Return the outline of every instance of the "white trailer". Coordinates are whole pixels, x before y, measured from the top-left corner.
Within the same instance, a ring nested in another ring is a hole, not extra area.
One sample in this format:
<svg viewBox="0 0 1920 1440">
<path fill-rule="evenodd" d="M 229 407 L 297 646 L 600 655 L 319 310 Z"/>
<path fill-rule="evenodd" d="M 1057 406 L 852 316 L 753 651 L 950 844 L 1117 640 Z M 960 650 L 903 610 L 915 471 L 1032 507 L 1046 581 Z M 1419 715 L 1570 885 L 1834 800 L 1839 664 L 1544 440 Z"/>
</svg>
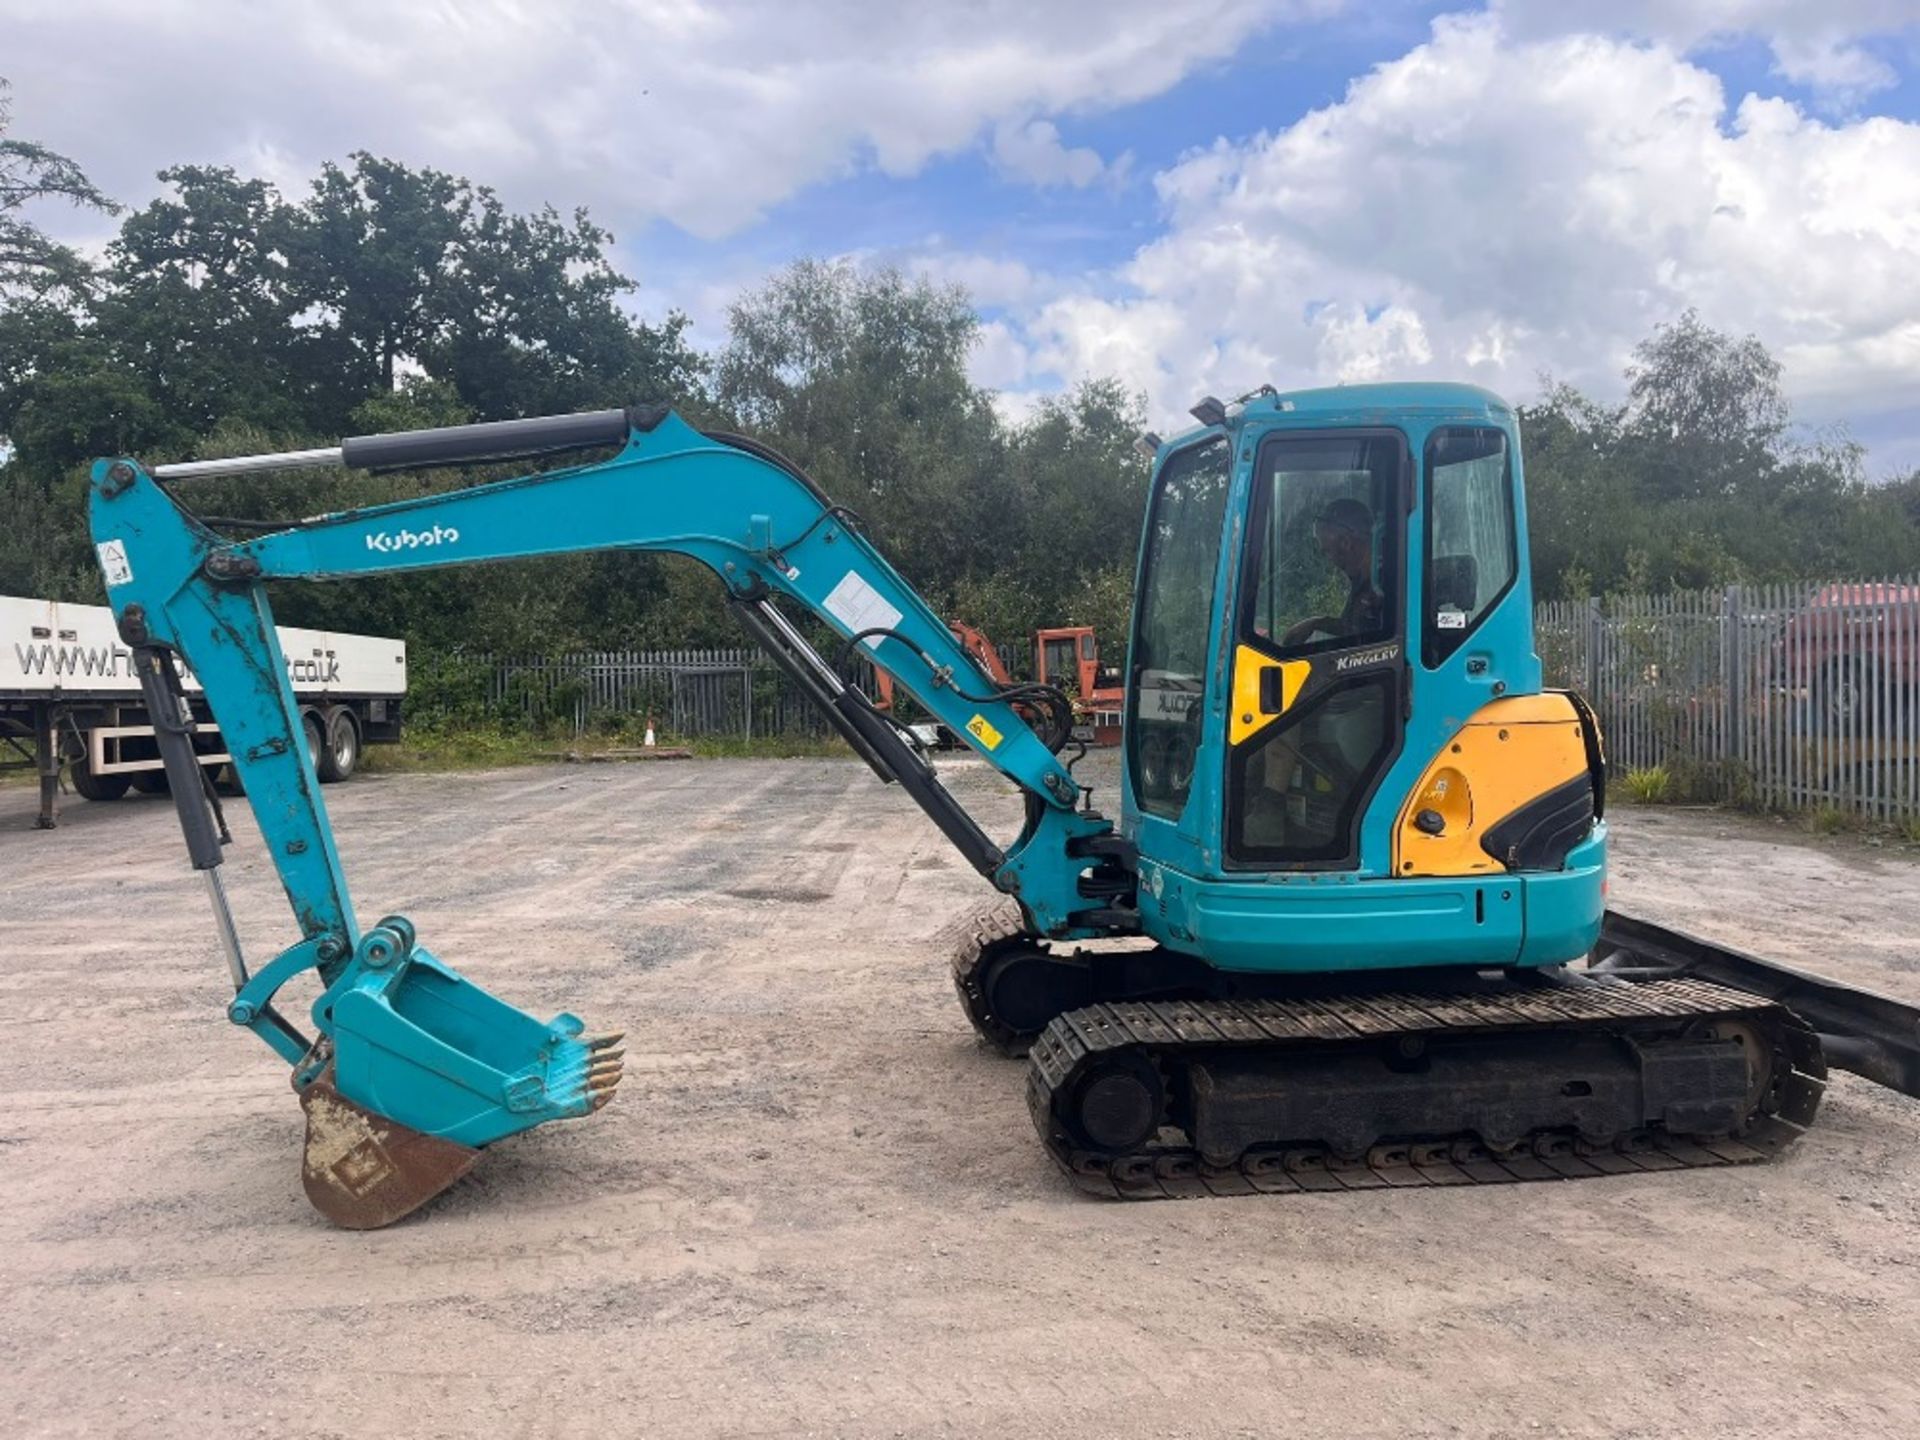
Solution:
<svg viewBox="0 0 1920 1440">
<path fill-rule="evenodd" d="M 51 829 L 57 822 L 60 771 L 64 765 L 75 791 L 88 800 L 118 799 L 130 788 L 157 792 L 166 783 L 128 648 L 120 638 L 110 609 L 0 595 L 0 746 L 23 758 L 0 758 L 0 768 L 36 768 L 41 779 L 39 826 Z M 279 627 L 278 635 L 320 780 L 342 781 L 355 771 L 364 744 L 397 741 L 407 680 L 405 641 L 393 638 Z M 192 675 L 183 668 L 181 676 L 198 723 L 200 763 L 218 776 L 230 761 Z"/>
</svg>

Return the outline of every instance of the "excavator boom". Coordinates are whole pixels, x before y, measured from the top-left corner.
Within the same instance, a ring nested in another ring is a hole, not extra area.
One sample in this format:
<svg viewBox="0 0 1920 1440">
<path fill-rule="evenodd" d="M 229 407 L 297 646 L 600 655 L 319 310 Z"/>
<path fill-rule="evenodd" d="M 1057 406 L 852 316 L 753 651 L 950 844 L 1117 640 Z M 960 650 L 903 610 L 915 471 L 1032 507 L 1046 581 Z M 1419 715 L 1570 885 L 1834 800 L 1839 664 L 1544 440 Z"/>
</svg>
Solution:
<svg viewBox="0 0 1920 1440">
<path fill-rule="evenodd" d="M 399 915 L 363 929 L 358 921 L 279 649 L 266 590 L 277 579 L 329 580 L 608 548 L 682 553 L 706 564 L 723 583 L 732 612 L 808 693 L 882 780 L 900 783 L 975 868 L 1017 904 L 1032 933 L 1068 937 L 1111 931 L 1113 917 L 1081 891 L 1086 874 L 1106 866 L 1111 823 L 1078 805 L 1084 792 L 1056 754 L 1072 725 L 1066 697 L 1042 687 L 996 684 L 860 532 L 856 515 L 832 504 L 795 466 L 751 440 L 700 433 L 663 407 L 350 439 L 340 449 L 146 468 L 127 458 L 95 464 L 90 499 L 94 537 L 121 634 L 133 651 L 194 866 L 205 875 L 236 994 L 227 1013 L 286 1059 L 309 1115 L 306 1185 L 317 1206 L 343 1225 L 380 1225 L 400 1217 L 465 1172 L 481 1147 L 548 1120 L 586 1115 L 606 1104 L 623 1072 L 617 1035 L 592 1035 L 569 1013 L 541 1022 L 498 1000 L 437 959 Z M 230 541 L 185 511 L 170 488 L 206 474 L 342 463 L 384 470 L 584 450 L 613 450 L 606 458 L 487 485 L 316 518 L 277 533 Z M 255 973 L 248 968 L 218 875 L 226 826 L 194 758 L 176 659 L 199 677 L 293 911 L 299 938 Z M 1023 832 L 1001 843 L 986 835 L 922 759 L 778 606 L 783 600 L 902 679 L 917 701 L 1021 787 L 1029 802 Z M 288 979 L 312 969 L 322 985 L 310 1036 L 274 1003 Z M 1043 718 L 1044 736 L 1028 724 L 1015 702 Z"/>
</svg>

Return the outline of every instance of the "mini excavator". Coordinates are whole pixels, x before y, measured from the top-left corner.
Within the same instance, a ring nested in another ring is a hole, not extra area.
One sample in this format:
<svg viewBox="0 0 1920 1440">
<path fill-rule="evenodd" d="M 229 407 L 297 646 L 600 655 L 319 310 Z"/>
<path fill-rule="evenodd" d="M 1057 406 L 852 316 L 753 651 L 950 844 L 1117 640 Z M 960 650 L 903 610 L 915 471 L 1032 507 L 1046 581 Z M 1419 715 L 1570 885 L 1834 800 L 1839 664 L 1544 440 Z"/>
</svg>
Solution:
<svg viewBox="0 0 1920 1440">
<path fill-rule="evenodd" d="M 1070 765 L 1071 703 L 1058 688 L 993 681 L 862 532 L 861 522 L 776 451 L 743 436 L 699 431 L 663 405 L 346 439 L 338 448 L 146 467 L 129 457 L 91 469 L 91 529 L 121 635 L 133 652 L 193 865 L 205 878 L 235 992 L 226 1013 L 286 1061 L 307 1118 L 304 1189 L 325 1217 L 355 1229 L 394 1222 L 464 1175 L 487 1145 L 550 1120 L 590 1115 L 615 1095 L 622 1041 L 564 1013 L 544 1022 L 492 996 L 438 958 L 403 916 L 358 922 L 267 601 L 273 581 L 340 579 L 599 549 L 677 552 L 711 569 L 739 621 L 882 781 L 899 785 L 996 891 L 951 958 L 968 1019 L 996 1049 L 1028 1057 L 1027 1104 L 1044 1148 L 1080 1189 L 1122 1199 L 1577 1177 L 1763 1160 L 1813 1121 L 1831 1064 L 1920 1095 L 1920 1016 L 1910 1007 L 1607 912 L 1602 736 L 1579 696 L 1545 689 L 1533 639 L 1520 438 L 1512 409 L 1473 386 L 1407 383 L 1205 399 L 1188 434 L 1141 440 L 1153 456 L 1126 680 L 1119 819 L 1101 816 Z M 235 537 L 176 498 L 195 477 L 327 465 L 392 470 L 538 458 L 551 469 Z M 250 971 L 218 874 L 227 827 L 194 751 L 179 666 L 198 676 L 290 903 L 298 939 Z M 892 720 L 842 678 L 857 647 L 1021 792 L 1025 817 L 1011 840 L 991 839 Z M 274 1003 L 285 983 L 312 970 L 321 989 L 305 1029 Z"/>
</svg>

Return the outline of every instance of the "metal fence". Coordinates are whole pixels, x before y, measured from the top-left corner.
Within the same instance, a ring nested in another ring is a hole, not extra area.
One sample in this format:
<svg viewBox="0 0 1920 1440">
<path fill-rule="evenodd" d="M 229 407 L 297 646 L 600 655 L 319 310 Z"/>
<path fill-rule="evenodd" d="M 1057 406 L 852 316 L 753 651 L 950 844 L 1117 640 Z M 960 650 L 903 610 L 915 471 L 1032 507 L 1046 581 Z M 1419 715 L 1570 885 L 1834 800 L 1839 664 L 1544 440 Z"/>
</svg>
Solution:
<svg viewBox="0 0 1920 1440">
<path fill-rule="evenodd" d="M 1883 820 L 1920 819 L 1920 576 L 1817 584 L 1765 585 L 1542 604 L 1536 614 L 1537 645 L 1550 684 L 1568 686 L 1588 696 L 1601 722 L 1615 775 L 1660 766 L 1683 797 L 1786 808 L 1834 808 Z"/>
<path fill-rule="evenodd" d="M 810 700 L 759 650 L 724 648 L 580 653 L 531 657 L 471 656 L 469 661 L 486 675 L 485 698 L 489 711 L 544 725 L 570 725 L 577 735 L 610 718 L 648 720 L 662 733 L 685 738 L 799 736 L 827 736 L 831 729 Z M 1033 657 L 1015 646 L 997 646 L 1001 661 L 1016 678 L 1026 677 Z M 855 656 L 842 678 L 874 695 L 873 665 Z"/>
<path fill-rule="evenodd" d="M 1884 820 L 1920 820 L 1920 576 L 1814 584 L 1766 585 L 1540 604 L 1536 612 L 1537 645 L 1549 682 L 1587 695 L 1601 721 L 1615 775 L 1661 767 L 1680 797 L 1784 808 L 1831 807 Z M 821 736 L 829 727 L 788 678 L 753 649 L 706 649 L 593 653 L 521 659 L 480 656 L 490 709 L 584 732 L 605 716 L 650 721 L 664 734 L 685 737 Z M 857 659 L 850 680 L 872 691 L 871 665 Z M 1004 646 L 1003 656 L 1017 675 L 1026 670 L 1030 657 Z"/>
<path fill-rule="evenodd" d="M 688 650 L 601 652 L 523 658 L 476 656 L 473 662 L 486 670 L 488 707 L 539 724 L 570 724 L 577 735 L 610 717 L 651 724 L 664 734 L 685 738 L 797 736 L 824 736 L 831 732 L 825 720 L 791 680 L 755 649 L 692 649 Z M 856 659 L 847 679 L 871 691 L 871 665 Z"/>
</svg>

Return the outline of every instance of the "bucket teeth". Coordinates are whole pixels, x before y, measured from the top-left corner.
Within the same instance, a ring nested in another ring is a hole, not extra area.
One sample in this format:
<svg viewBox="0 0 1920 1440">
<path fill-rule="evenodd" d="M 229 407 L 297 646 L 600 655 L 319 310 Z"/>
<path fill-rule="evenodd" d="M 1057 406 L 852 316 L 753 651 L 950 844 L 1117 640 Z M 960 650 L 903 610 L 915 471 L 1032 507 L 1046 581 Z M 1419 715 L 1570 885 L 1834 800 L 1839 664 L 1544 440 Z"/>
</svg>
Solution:
<svg viewBox="0 0 1920 1440">
<path fill-rule="evenodd" d="M 592 1112 L 597 1112 L 610 1102 L 624 1071 L 624 1048 L 617 1048 L 624 1037 L 624 1032 L 608 1032 L 581 1038 L 581 1043 L 587 1046 L 586 1062 L 580 1078 Z"/>
</svg>

